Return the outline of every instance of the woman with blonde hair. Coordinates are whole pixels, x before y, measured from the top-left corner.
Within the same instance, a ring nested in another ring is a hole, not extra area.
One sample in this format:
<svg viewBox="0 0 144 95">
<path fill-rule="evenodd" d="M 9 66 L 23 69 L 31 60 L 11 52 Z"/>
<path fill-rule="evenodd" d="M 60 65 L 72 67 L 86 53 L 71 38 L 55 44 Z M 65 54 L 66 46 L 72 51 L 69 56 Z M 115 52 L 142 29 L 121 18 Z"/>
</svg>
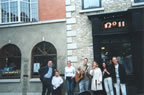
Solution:
<svg viewBox="0 0 144 95">
<path fill-rule="evenodd" d="M 71 61 L 69 61 L 68 60 L 67 65 L 65 68 L 65 79 L 67 83 L 67 95 L 73 95 L 73 90 L 74 86 L 73 88 L 74 84 L 74 80 L 76 72 L 75 68 L 71 65 Z"/>
<path fill-rule="evenodd" d="M 100 68 L 99 69 L 98 65 L 96 61 L 94 61 L 92 66 L 92 70 L 90 70 L 90 75 L 92 76 L 91 89 L 93 91 L 93 95 L 98 95 L 102 92 L 100 91 L 103 90 L 102 85 L 102 72 Z"/>
</svg>

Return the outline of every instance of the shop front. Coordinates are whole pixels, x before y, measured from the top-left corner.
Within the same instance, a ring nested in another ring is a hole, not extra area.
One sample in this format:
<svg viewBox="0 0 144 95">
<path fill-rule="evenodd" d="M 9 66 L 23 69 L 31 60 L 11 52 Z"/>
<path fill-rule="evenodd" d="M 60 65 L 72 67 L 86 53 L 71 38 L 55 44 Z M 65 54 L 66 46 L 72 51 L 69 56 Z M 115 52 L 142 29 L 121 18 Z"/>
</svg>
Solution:
<svg viewBox="0 0 144 95">
<path fill-rule="evenodd" d="M 101 67 L 101 65 L 102 62 L 109 63 L 111 62 L 111 58 L 114 56 L 118 58 L 119 62 L 119 64 L 123 64 L 127 74 L 127 87 L 128 95 L 138 95 L 138 93 L 143 93 L 143 85 L 144 85 L 143 81 L 144 77 L 143 74 L 144 72 L 142 68 L 143 68 L 144 59 L 143 58 L 144 54 L 143 53 L 143 44 L 144 28 L 142 27 L 144 22 L 144 15 L 143 8 L 136 8 L 134 9 L 130 9 L 126 11 L 112 13 L 108 13 L 93 15 L 88 15 L 88 16 L 92 23 L 93 43 L 94 55 L 94 59 L 98 62 Z"/>
</svg>

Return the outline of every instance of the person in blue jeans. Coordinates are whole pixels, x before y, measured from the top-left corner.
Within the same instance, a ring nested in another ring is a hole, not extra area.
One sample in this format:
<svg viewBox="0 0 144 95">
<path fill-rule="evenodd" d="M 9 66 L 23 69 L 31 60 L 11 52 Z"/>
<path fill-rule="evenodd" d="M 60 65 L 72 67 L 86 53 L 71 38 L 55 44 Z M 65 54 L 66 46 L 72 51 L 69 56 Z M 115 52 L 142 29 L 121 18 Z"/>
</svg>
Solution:
<svg viewBox="0 0 144 95">
<path fill-rule="evenodd" d="M 116 57 L 112 57 L 112 62 L 114 63 L 112 75 L 113 80 L 115 89 L 116 89 L 116 95 L 120 95 L 120 90 L 121 88 L 122 95 L 127 95 L 126 86 L 126 73 L 125 69 L 122 65 L 118 63 L 118 59 Z"/>
<path fill-rule="evenodd" d="M 103 66 L 103 70 L 102 74 L 103 72 L 103 77 L 105 90 L 107 94 L 108 95 L 114 95 L 113 86 L 112 80 L 111 71 L 110 69 L 112 68 L 108 67 L 108 64 L 107 66 L 104 62 L 102 65 Z M 110 65 L 109 64 L 109 66 L 110 66 Z"/>
<path fill-rule="evenodd" d="M 74 81 L 75 76 L 76 72 L 75 68 L 72 66 L 71 65 L 71 61 L 68 61 L 67 66 L 65 68 L 65 77 L 67 85 L 67 95 L 73 95 Z"/>
<path fill-rule="evenodd" d="M 80 93 L 84 92 L 89 90 L 90 76 L 89 72 L 90 70 L 90 68 L 88 64 L 88 58 L 85 58 L 84 60 L 84 64 L 83 62 L 82 66 L 80 66 L 80 67 L 83 72 L 83 78 L 80 80 L 79 85 Z"/>
</svg>

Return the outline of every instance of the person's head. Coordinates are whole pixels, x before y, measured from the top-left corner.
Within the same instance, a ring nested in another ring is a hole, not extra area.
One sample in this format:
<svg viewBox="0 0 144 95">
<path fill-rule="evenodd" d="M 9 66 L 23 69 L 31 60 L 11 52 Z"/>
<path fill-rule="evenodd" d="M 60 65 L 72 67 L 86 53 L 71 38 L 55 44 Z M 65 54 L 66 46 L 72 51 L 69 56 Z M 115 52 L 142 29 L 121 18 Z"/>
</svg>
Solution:
<svg viewBox="0 0 144 95">
<path fill-rule="evenodd" d="M 114 64 L 115 65 L 119 64 L 118 63 L 118 59 L 116 57 L 112 57 L 112 61 Z"/>
<path fill-rule="evenodd" d="M 98 68 L 98 64 L 95 60 L 92 65 L 92 67 L 95 68 L 93 69 Z"/>
<path fill-rule="evenodd" d="M 87 64 L 88 64 L 88 58 L 84 58 L 84 65 Z"/>
<path fill-rule="evenodd" d="M 58 77 L 59 76 L 59 72 L 57 71 L 55 71 L 55 76 Z"/>
<path fill-rule="evenodd" d="M 102 64 L 103 68 L 106 68 L 106 64 L 103 62 Z"/>
<path fill-rule="evenodd" d="M 68 61 L 67 64 L 68 67 L 72 66 L 71 65 L 71 61 Z"/>
<path fill-rule="evenodd" d="M 78 67 L 78 71 L 82 70 L 81 69 L 81 67 Z"/>
<path fill-rule="evenodd" d="M 53 63 L 51 60 L 49 61 L 48 62 L 48 66 L 51 67 L 52 67 Z"/>
</svg>

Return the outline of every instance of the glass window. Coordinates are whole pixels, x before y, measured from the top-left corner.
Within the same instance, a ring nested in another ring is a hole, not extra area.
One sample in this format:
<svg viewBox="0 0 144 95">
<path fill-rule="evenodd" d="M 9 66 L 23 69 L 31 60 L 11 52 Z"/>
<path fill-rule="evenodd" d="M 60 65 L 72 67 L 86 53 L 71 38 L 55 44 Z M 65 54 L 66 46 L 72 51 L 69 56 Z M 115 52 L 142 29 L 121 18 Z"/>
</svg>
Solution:
<svg viewBox="0 0 144 95">
<path fill-rule="evenodd" d="M 38 21 L 38 0 L 24 0 L 20 0 L 20 11 L 18 11 L 18 0 L 0 0 L 1 2 L 0 1 L 1 6 L 0 4 L 1 10 L 1 19 L 2 23 L 18 22 L 19 18 L 18 20 L 19 17 L 21 22 L 22 21 L 23 22 Z M 19 13 L 17 12 L 20 12 L 20 17 L 18 15 Z M 31 1 L 31 3 L 29 2 Z"/>
<path fill-rule="evenodd" d="M 136 3 L 144 2 L 144 0 L 134 0 L 135 4 Z"/>
<path fill-rule="evenodd" d="M 30 7 L 30 4 L 26 2 L 21 2 L 21 11 L 20 9 L 21 13 L 21 21 L 24 22 L 29 22 L 30 20 L 30 9 L 29 11 Z"/>
<path fill-rule="evenodd" d="M 18 7 L 18 2 L 17 1 L 15 2 L 10 2 L 10 8 L 11 18 L 11 22 L 15 22 L 19 20 L 15 18 L 19 17 L 18 16 L 18 10 L 17 5 Z"/>
<path fill-rule="evenodd" d="M 32 22 L 38 21 L 38 0 L 33 1 L 35 0 L 30 1 L 32 2 L 31 5 L 31 18 Z"/>
<path fill-rule="evenodd" d="M 1 0 L 1 2 L 8 2 L 10 0 Z"/>
<path fill-rule="evenodd" d="M 16 46 L 12 44 L 9 44 L 5 46 L 0 50 L 0 79 L 16 79 L 20 78 L 21 62 L 21 54 L 20 49 Z"/>
<path fill-rule="evenodd" d="M 39 43 L 33 48 L 32 53 L 32 71 L 31 75 L 32 73 L 32 78 L 38 78 L 39 77 L 38 70 L 40 67 L 47 65 L 48 61 L 51 60 L 53 61 L 54 65 L 53 64 L 54 68 L 56 68 L 57 62 L 57 54 L 56 49 L 51 43 L 47 42 L 43 41 L 45 42 L 41 42 Z"/>
<path fill-rule="evenodd" d="M 2 22 L 7 23 L 5 22 L 9 22 L 9 17 L 10 19 L 9 14 L 9 3 L 7 2 L 5 3 L 1 3 L 2 16 Z"/>
<path fill-rule="evenodd" d="M 101 7 L 101 0 L 82 0 L 82 9 L 86 9 L 99 8 Z"/>
</svg>

